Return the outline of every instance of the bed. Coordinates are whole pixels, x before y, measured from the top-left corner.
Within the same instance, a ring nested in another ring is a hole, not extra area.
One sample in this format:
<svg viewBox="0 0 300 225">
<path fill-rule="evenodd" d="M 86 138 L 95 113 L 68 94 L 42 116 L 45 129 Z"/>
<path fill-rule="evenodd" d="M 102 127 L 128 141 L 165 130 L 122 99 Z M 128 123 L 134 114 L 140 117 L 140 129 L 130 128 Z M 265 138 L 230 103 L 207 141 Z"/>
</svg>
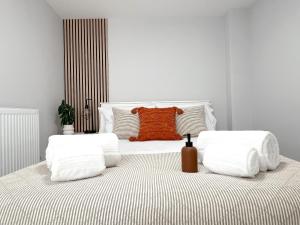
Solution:
<svg viewBox="0 0 300 225">
<path fill-rule="evenodd" d="M 124 154 L 120 165 L 106 170 L 103 175 L 88 179 L 69 182 L 56 183 L 50 181 L 50 174 L 44 161 L 41 163 L 0 178 L 0 225 L 54 224 L 75 225 L 79 224 L 100 225 L 112 225 L 116 224 L 133 225 L 145 224 L 158 225 L 180 225 L 184 224 L 215 225 L 244 225 L 248 224 L 269 225 L 300 225 L 300 163 L 283 157 L 279 168 L 274 172 L 261 173 L 253 179 L 237 178 L 213 174 L 207 171 L 204 167 L 200 166 L 200 172 L 195 174 L 186 174 L 181 172 L 179 151 L 153 154 Z"/>
<path fill-rule="evenodd" d="M 251 179 L 241 178 L 212 174 L 199 163 L 199 173 L 189 174 L 181 172 L 181 163 L 180 150 L 185 141 L 168 141 L 130 142 L 126 140 L 120 140 L 120 149 L 122 156 L 122 161 L 118 166 L 106 169 L 102 175 L 92 178 L 69 182 L 50 182 L 50 174 L 45 162 L 40 163 L 0 178 L 0 225 L 54 225 L 58 224 L 71 225 L 139 225 L 143 224 L 156 225 L 285 225 L 300 225 L 300 163 L 282 156 L 278 170 L 262 173 Z"/>
</svg>

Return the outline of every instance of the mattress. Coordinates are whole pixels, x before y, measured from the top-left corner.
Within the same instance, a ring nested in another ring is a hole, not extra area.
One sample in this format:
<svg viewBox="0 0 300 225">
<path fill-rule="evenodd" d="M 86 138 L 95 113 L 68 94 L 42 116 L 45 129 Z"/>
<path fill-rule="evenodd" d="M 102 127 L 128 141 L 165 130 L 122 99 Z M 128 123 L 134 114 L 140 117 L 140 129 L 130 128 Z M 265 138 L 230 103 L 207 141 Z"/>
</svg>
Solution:
<svg viewBox="0 0 300 225">
<path fill-rule="evenodd" d="M 180 153 L 173 153 L 145 154 L 124 155 L 120 165 L 106 170 L 103 175 L 88 179 L 70 182 L 55 183 L 50 181 L 50 175 L 45 163 L 41 163 L 0 178 L 0 225 L 7 225 L 62 225 L 124 225 L 213 225 L 300 225 L 300 163 L 283 157 L 279 168 L 274 172 L 261 173 L 253 179 L 244 179 L 212 174 L 200 165 L 200 173 L 189 174 L 181 172 Z"/>
</svg>

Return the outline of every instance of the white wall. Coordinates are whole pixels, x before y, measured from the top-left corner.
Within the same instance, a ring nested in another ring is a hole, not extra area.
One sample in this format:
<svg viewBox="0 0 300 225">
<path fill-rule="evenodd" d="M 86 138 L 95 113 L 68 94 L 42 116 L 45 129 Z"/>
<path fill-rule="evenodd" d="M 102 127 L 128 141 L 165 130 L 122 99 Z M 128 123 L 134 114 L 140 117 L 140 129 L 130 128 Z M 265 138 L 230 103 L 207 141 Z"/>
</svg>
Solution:
<svg viewBox="0 0 300 225">
<path fill-rule="evenodd" d="M 300 140 L 299 136 L 300 116 L 300 39 L 300 0 L 259 0 L 252 9 L 252 30 L 253 76 L 254 82 L 252 94 L 254 101 L 254 128 L 259 129 L 264 129 L 273 131 L 279 138 L 282 154 L 291 157 L 300 161 Z"/>
<path fill-rule="evenodd" d="M 17 107 L 36 108 L 40 110 L 40 127 L 41 155 L 43 159 L 48 136 L 57 132 L 56 110 L 58 105 L 63 97 L 63 44 L 62 21 L 43 0 L 28 0 L 24 1 L 18 0 L 2 0 L 0 10 L 0 25 L 1 29 L 0 34 L 0 107 Z"/>
<path fill-rule="evenodd" d="M 110 101 L 117 101 L 156 100 L 211 100 L 214 106 L 219 123 L 219 128 L 224 129 L 228 127 L 227 120 L 227 101 L 226 78 L 226 52 L 225 21 L 223 17 L 216 17 L 212 18 L 191 18 L 187 19 L 179 18 L 153 18 L 145 19 L 137 18 L 133 19 L 125 18 L 109 18 L 109 31 L 108 35 L 109 45 L 110 95 Z"/>
<path fill-rule="evenodd" d="M 150 18 L 109 18 L 109 27 L 110 101 L 160 100 L 196 100 L 207 99 L 213 101 L 220 129 L 231 128 L 236 129 L 263 129 L 270 130 L 278 136 L 283 154 L 290 157 L 300 160 L 298 129 L 300 122 L 299 80 L 300 68 L 300 2 L 296 0 L 260 0 L 249 10 L 232 10 L 227 17 L 203 18 Z M 2 0 L 0 10 L 0 107 L 27 107 L 40 109 L 41 145 L 41 154 L 43 158 L 48 136 L 57 132 L 56 108 L 63 97 L 63 44 L 62 21 L 43 0 Z"/>
<path fill-rule="evenodd" d="M 252 113 L 253 109 L 252 100 L 253 83 L 252 79 L 251 50 L 251 40 L 250 36 L 251 32 L 250 25 L 250 18 L 249 9 L 234 9 L 229 12 L 226 18 L 227 24 L 227 43 L 228 55 L 227 53 L 228 65 L 229 95 L 231 107 L 232 130 L 248 130 L 253 128 L 253 122 Z"/>
</svg>

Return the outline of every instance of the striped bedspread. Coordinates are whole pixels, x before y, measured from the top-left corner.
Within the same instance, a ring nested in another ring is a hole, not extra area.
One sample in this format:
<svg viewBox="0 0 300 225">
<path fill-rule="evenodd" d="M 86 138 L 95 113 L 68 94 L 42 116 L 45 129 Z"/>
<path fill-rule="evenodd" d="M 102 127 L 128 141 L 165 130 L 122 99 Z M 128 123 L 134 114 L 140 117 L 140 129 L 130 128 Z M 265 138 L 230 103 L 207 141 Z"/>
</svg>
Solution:
<svg viewBox="0 0 300 225">
<path fill-rule="evenodd" d="M 290 225 L 300 225 L 300 163 L 283 157 L 280 167 L 275 172 L 261 173 L 254 179 L 242 179 L 213 174 L 201 166 L 199 174 L 186 174 L 181 172 L 180 153 L 168 153 L 170 154 L 146 155 L 129 155 L 124 157 L 120 166 L 106 170 L 105 174 L 94 178 L 71 182 L 59 183 L 50 182 L 48 171 L 44 162 L 1 178 L 0 179 L 0 225 L 45 225 L 153 225 Z"/>
</svg>

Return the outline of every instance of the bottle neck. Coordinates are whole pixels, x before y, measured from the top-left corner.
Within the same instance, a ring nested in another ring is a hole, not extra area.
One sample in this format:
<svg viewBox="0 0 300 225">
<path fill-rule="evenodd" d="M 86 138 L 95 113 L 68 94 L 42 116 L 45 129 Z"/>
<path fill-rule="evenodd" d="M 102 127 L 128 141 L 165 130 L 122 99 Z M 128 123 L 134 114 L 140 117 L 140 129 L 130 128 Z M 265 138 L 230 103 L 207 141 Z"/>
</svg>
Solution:
<svg viewBox="0 0 300 225">
<path fill-rule="evenodd" d="M 193 147 L 193 142 L 186 142 L 186 147 Z"/>
</svg>

